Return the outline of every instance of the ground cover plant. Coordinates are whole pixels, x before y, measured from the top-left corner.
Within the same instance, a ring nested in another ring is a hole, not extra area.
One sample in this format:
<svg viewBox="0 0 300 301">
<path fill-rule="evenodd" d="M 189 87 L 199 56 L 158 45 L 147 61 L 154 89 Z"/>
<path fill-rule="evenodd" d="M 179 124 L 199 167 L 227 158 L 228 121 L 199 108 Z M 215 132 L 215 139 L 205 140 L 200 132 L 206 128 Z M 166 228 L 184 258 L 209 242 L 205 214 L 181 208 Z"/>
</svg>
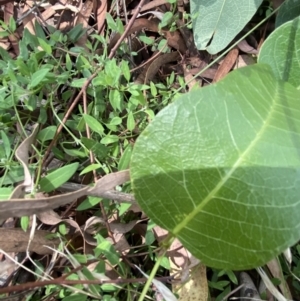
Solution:
<svg viewBox="0 0 300 301">
<path fill-rule="evenodd" d="M 0 35 L 0 86 L 1 174 L 0 201 L 1 295 L 14 294 L 21 300 L 178 300 L 228 299 L 233 295 L 277 300 L 297 299 L 299 294 L 299 247 L 298 199 L 299 191 L 299 69 L 298 46 L 300 1 L 211 1 L 199 0 L 186 3 L 172 1 L 128 3 L 82 1 L 78 3 L 14 2 L 4 1 Z M 249 275 L 257 282 L 262 279 L 266 286 L 261 295 L 257 293 Z M 248 275 L 243 271 L 255 268 Z"/>
</svg>

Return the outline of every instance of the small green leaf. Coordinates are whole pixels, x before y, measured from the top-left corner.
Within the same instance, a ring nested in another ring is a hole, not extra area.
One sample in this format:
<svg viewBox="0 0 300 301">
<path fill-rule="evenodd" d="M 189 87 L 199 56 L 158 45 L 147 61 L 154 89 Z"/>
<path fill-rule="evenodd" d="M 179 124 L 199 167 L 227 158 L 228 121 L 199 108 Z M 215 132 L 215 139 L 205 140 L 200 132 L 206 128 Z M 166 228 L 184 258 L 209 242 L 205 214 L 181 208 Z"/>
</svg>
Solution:
<svg viewBox="0 0 300 301">
<path fill-rule="evenodd" d="M 121 157 L 119 161 L 118 168 L 119 171 L 127 169 L 129 166 L 131 158 L 133 148 L 131 144 L 128 144 Z"/>
<path fill-rule="evenodd" d="M 1 187 L 0 190 L 0 201 L 7 200 L 8 200 L 8 199 L 10 196 L 13 190 L 13 187 Z M 1 177 L 0 179 L 0 184 L 1 182 Z"/>
<path fill-rule="evenodd" d="M 160 263 L 161 266 L 168 270 L 170 270 L 170 263 L 168 258 L 167 257 L 163 257 Z"/>
<path fill-rule="evenodd" d="M 100 122 L 98 121 L 93 117 L 89 115 L 85 114 L 83 114 L 83 117 L 85 121 L 90 128 L 92 130 L 97 133 L 101 135 L 103 135 L 104 131 L 104 129 Z"/>
<path fill-rule="evenodd" d="M 108 144 L 114 143 L 119 141 L 119 137 L 115 135 L 108 135 L 104 137 L 103 137 L 100 142 L 105 145 Z"/>
<path fill-rule="evenodd" d="M 73 64 L 71 60 L 70 56 L 67 52 L 65 59 L 66 57 L 66 67 L 68 71 L 71 71 L 72 69 Z"/>
<path fill-rule="evenodd" d="M 171 21 L 173 17 L 174 16 L 172 12 L 169 11 L 169 12 L 164 13 L 163 17 L 159 25 L 160 28 L 162 28 L 170 24 Z"/>
<path fill-rule="evenodd" d="M 11 145 L 8 137 L 5 132 L 1 130 L 1 135 L 2 145 L 4 149 L 6 158 L 9 159 L 11 152 Z"/>
<path fill-rule="evenodd" d="M 144 43 L 148 45 L 153 45 L 154 43 L 154 39 L 149 37 L 144 33 L 141 33 L 139 36 L 139 40 L 140 40 Z"/>
<path fill-rule="evenodd" d="M 128 62 L 124 60 L 122 60 L 121 63 L 121 69 L 124 76 L 127 81 L 129 81 L 131 76 L 130 74 L 130 70 L 128 64 Z"/>
<path fill-rule="evenodd" d="M 78 24 L 71 29 L 67 34 L 69 38 L 72 42 L 76 42 L 81 37 L 85 34 L 85 29 L 84 29 L 82 24 L 80 24 L 82 23 Z"/>
<path fill-rule="evenodd" d="M 80 175 L 82 175 L 94 170 L 98 169 L 102 167 L 102 164 L 92 164 L 88 166 L 81 171 Z"/>
<path fill-rule="evenodd" d="M 45 78 L 49 72 L 50 70 L 46 68 L 39 70 L 32 74 L 31 81 L 29 85 L 29 87 L 30 89 L 35 87 L 41 83 Z"/>
<path fill-rule="evenodd" d="M 46 53 L 50 55 L 52 53 L 52 49 L 51 45 L 44 40 L 38 37 L 38 40 L 41 47 Z"/>
<path fill-rule="evenodd" d="M 66 235 L 67 233 L 67 229 L 65 224 L 60 224 L 59 227 L 59 231 L 62 235 Z"/>
<path fill-rule="evenodd" d="M 26 232 L 28 228 L 29 224 L 29 217 L 27 216 L 23 216 L 22 218 L 21 216 L 20 223 L 22 230 Z"/>
<path fill-rule="evenodd" d="M 117 90 L 115 89 L 111 89 L 109 93 L 109 100 L 112 106 L 115 111 L 121 111 L 121 106 L 122 98 L 123 98 L 121 93 Z"/>
<path fill-rule="evenodd" d="M 73 157 L 75 157 L 86 158 L 87 154 L 86 155 L 85 151 L 76 149 L 71 149 L 63 147 L 65 153 Z"/>
<path fill-rule="evenodd" d="M 40 24 L 38 23 L 40 22 L 35 21 L 34 27 L 36 35 L 37 38 L 40 39 L 41 39 L 45 41 L 47 40 L 47 38 L 45 34 L 44 30 Z"/>
<path fill-rule="evenodd" d="M 118 29 L 116 24 L 114 20 L 110 14 L 108 12 L 106 15 L 106 21 L 109 29 L 113 30 L 114 31 L 118 32 Z"/>
<path fill-rule="evenodd" d="M 116 251 L 112 244 L 108 241 L 106 240 L 102 242 L 94 249 L 94 251 L 96 256 L 98 256 L 102 254 L 104 254 L 110 263 L 110 264 L 115 265 L 119 263 L 119 255 Z"/>
<path fill-rule="evenodd" d="M 156 97 L 157 93 L 157 89 L 154 83 L 152 82 L 150 82 L 150 90 L 153 97 Z"/>
<path fill-rule="evenodd" d="M 134 117 L 132 111 L 130 111 L 127 117 L 127 128 L 129 131 L 133 131 L 135 127 L 135 122 Z"/>
<path fill-rule="evenodd" d="M 82 264 L 86 264 L 87 262 L 87 256 L 82 254 L 80 254 L 76 253 L 78 254 L 73 254 L 74 257 L 76 261 L 77 261 Z"/>
<path fill-rule="evenodd" d="M 89 209 L 95 206 L 101 202 L 102 200 L 102 198 L 95 197 L 89 196 L 77 207 L 76 211 L 81 211 Z"/>
<path fill-rule="evenodd" d="M 59 187 L 64 183 L 68 181 L 78 169 L 79 163 L 76 162 L 65 166 L 58 169 L 52 172 L 40 180 L 40 182 L 41 190 L 45 192 L 50 192 Z"/>
<path fill-rule="evenodd" d="M 75 293 L 77 294 L 73 294 L 62 299 L 62 301 L 86 301 L 87 299 L 87 295 L 83 294 Z"/>
<path fill-rule="evenodd" d="M 45 128 L 38 133 L 37 138 L 38 139 L 43 143 L 46 141 L 51 140 L 54 138 L 57 128 L 57 126 L 49 126 Z"/>
<path fill-rule="evenodd" d="M 110 120 L 109 124 L 112 125 L 120 125 L 122 122 L 122 118 L 118 117 L 114 117 Z"/>
<path fill-rule="evenodd" d="M 15 32 L 16 28 L 16 23 L 13 17 L 10 17 L 9 20 L 9 29 L 12 31 L 10 32 Z"/>
<path fill-rule="evenodd" d="M 71 82 L 71 87 L 82 88 L 82 87 L 85 83 L 87 79 L 85 78 L 79 78 L 81 79 L 76 79 Z"/>
</svg>

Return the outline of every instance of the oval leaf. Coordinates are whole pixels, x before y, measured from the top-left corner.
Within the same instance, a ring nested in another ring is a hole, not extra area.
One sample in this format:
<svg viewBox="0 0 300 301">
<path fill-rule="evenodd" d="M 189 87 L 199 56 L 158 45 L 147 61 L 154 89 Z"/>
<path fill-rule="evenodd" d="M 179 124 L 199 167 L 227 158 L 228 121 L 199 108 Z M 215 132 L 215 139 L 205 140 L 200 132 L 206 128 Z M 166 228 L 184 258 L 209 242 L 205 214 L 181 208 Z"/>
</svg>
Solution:
<svg viewBox="0 0 300 301">
<path fill-rule="evenodd" d="M 298 0 L 285 0 L 281 6 L 280 6 L 277 17 L 276 18 L 275 26 L 276 28 L 287 22 L 292 20 L 300 15 L 300 1 Z"/>
<path fill-rule="evenodd" d="M 214 54 L 224 49 L 245 26 L 255 13 L 263 0 L 191 0 L 191 12 L 193 17 L 193 30 L 195 43 L 198 49 L 202 50 L 206 49 L 209 53 Z"/>
<path fill-rule="evenodd" d="M 298 87 L 300 83 L 300 55 L 299 51 L 300 45 L 300 16 L 292 21 L 288 22 L 284 24 L 274 31 L 272 33 L 267 39 L 261 48 L 258 61 L 261 63 L 265 63 L 270 65 L 274 73 L 276 78 L 284 80 L 289 82 L 296 87 Z"/>
<path fill-rule="evenodd" d="M 70 179 L 76 171 L 79 165 L 79 163 L 75 162 L 77 163 L 70 164 L 56 170 L 52 172 L 40 180 L 40 184 L 42 192 L 50 192 L 59 187 Z"/>
<path fill-rule="evenodd" d="M 104 133 L 104 129 L 100 122 L 98 121 L 93 117 L 87 114 L 83 114 L 83 117 L 85 121 L 91 129 L 101 135 Z"/>
<path fill-rule="evenodd" d="M 249 269 L 263 264 L 298 240 L 300 231 L 299 216 L 300 204 L 299 200 L 300 190 L 300 116 L 299 92 L 290 84 L 276 81 L 268 65 L 255 65 L 237 70 L 218 83 L 182 96 L 176 101 L 159 113 L 154 120 L 138 138 L 133 151 L 131 165 L 131 176 L 135 197 L 143 210 L 155 223 L 166 229 L 179 238 L 183 245 L 206 265 L 221 269 L 234 270 Z"/>
</svg>

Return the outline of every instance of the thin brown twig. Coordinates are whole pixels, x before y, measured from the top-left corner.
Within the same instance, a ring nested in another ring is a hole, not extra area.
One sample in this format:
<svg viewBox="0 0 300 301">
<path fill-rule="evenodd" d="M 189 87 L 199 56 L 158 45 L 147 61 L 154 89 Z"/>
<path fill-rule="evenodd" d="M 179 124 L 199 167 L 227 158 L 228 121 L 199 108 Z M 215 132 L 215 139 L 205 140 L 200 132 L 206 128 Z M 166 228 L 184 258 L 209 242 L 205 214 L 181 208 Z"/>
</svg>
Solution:
<svg viewBox="0 0 300 301">
<path fill-rule="evenodd" d="M 62 130 L 63 128 L 63 123 L 64 125 L 71 114 L 71 113 L 79 101 L 86 91 L 89 85 L 103 67 L 101 66 L 96 69 L 96 70 L 86 81 L 82 87 L 76 98 L 75 98 L 73 102 L 70 106 L 63 119 L 61 124 L 58 127 L 54 137 L 45 153 L 43 160 L 43 167 L 45 167 L 45 163 L 56 141 L 58 136 Z M 127 35 L 135 20 L 143 5 L 145 1 L 146 0 L 141 0 L 136 11 L 130 20 L 124 32 L 119 39 L 116 44 L 111 50 L 109 55 L 108 58 L 111 59 L 113 58 L 117 49 Z"/>
<path fill-rule="evenodd" d="M 129 71 L 132 72 L 133 72 L 143 67 L 148 64 L 154 60 L 162 53 L 164 49 L 167 45 L 167 42 L 158 52 L 151 57 L 145 62 L 134 68 Z"/>
<path fill-rule="evenodd" d="M 0 294 L 4 294 L 9 293 L 20 291 L 27 290 L 39 287 L 43 287 L 49 285 L 69 285 L 86 284 L 90 285 L 95 284 L 116 284 L 131 283 L 146 282 L 147 278 L 146 277 L 140 278 L 122 279 L 108 280 L 68 280 L 61 277 L 58 278 L 49 280 L 42 281 L 30 282 L 13 286 L 1 288 L 0 290 Z M 161 277 L 155 278 L 158 280 L 164 282 L 168 281 L 173 279 L 173 277 L 168 276 L 166 277 Z"/>
<path fill-rule="evenodd" d="M 146 0 L 141 0 L 137 8 L 132 17 L 128 23 L 124 32 L 119 39 L 115 45 L 111 50 L 108 58 L 111 59 L 114 57 L 116 51 L 122 42 L 128 34 L 128 33 L 133 25 L 134 22 L 137 16 L 142 8 L 143 5 Z"/>
</svg>

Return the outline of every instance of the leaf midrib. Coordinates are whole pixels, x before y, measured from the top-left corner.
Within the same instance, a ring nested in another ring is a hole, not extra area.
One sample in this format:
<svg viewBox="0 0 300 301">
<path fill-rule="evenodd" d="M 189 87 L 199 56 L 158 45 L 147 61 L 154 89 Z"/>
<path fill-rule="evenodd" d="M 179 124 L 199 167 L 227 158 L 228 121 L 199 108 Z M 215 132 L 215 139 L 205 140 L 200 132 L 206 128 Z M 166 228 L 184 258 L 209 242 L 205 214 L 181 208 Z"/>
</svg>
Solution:
<svg viewBox="0 0 300 301">
<path fill-rule="evenodd" d="M 182 220 L 182 222 L 177 225 L 172 232 L 175 236 L 197 215 L 206 205 L 211 199 L 213 199 L 216 194 L 223 186 L 239 166 L 244 159 L 254 147 L 257 143 L 261 137 L 267 127 L 272 116 L 274 111 L 276 95 L 279 93 L 277 87 L 274 95 L 273 102 L 268 114 L 266 120 L 260 130 L 257 134 L 255 139 L 249 144 L 248 148 L 244 151 L 228 173 L 226 175 L 215 187 L 197 207 Z"/>
</svg>

